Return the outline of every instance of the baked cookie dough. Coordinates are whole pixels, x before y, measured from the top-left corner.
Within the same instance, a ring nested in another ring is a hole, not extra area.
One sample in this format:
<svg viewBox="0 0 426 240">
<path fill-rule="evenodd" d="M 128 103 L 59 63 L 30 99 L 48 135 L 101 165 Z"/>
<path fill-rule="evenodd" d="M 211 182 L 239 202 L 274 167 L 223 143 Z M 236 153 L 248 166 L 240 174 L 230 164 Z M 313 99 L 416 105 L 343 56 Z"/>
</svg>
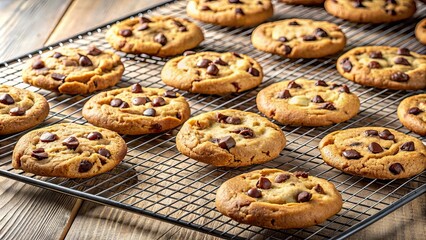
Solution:
<svg viewBox="0 0 426 240">
<path fill-rule="evenodd" d="M 342 197 L 336 189 L 334 185 L 327 180 L 311 176 L 306 172 L 296 172 L 292 173 L 277 169 L 264 169 L 242 174 L 228 180 L 221 185 L 216 194 L 216 207 L 218 211 L 238 222 L 273 229 L 279 229 L 302 228 L 316 225 L 323 222 L 340 211 L 342 207 Z"/>
<path fill-rule="evenodd" d="M 318 5 L 323 4 L 325 0 L 280 0 L 280 2 L 281 2 L 292 5 Z"/>
<path fill-rule="evenodd" d="M 216 166 L 237 167 L 263 163 L 276 158 L 285 146 L 286 140 L 284 134 L 279 127 L 266 119 L 254 113 L 240 111 L 238 110 L 227 109 L 227 110 L 214 111 L 201 114 L 190 119 L 183 125 L 176 138 L 176 144 L 177 148 L 182 154 L 201 162 Z"/>
<path fill-rule="evenodd" d="M 85 94 L 104 89 L 113 86 L 119 82 L 124 71 L 124 67 L 119 56 L 109 51 L 103 51 L 91 45 L 87 50 L 72 48 L 60 48 L 47 52 L 28 61 L 28 63 L 24 68 L 22 73 L 23 81 L 37 87 L 66 94 Z"/>
<path fill-rule="evenodd" d="M 425 18 L 419 22 L 416 26 L 415 31 L 416 38 L 423 44 L 426 45 L 426 18 Z"/>
<path fill-rule="evenodd" d="M 407 98 L 402 101 L 399 105 L 397 111 L 398 117 L 400 121 L 405 127 L 418 134 L 426 137 L 426 94 L 418 94 L 420 95 L 415 95 Z"/>
<path fill-rule="evenodd" d="M 327 12 L 333 16 L 353 22 L 362 23 L 384 23 L 397 21 L 409 18 L 416 12 L 416 5 L 414 0 L 325 0 L 324 6 Z"/>
<path fill-rule="evenodd" d="M 395 90 L 416 90 L 426 88 L 426 55 L 417 54 L 406 48 L 402 48 L 383 46 L 367 46 L 365 47 L 358 47 L 351 50 L 340 56 L 336 64 L 337 69 L 341 75 L 350 80 L 362 85 Z"/>
<path fill-rule="evenodd" d="M 137 83 L 129 87 L 99 93 L 87 101 L 82 110 L 83 117 L 90 123 L 96 126 L 106 128 L 122 134 L 136 135 L 162 132 L 176 127 L 180 125 L 188 119 L 190 115 L 190 108 L 184 97 L 174 91 L 155 88 L 144 88 Z"/>
<path fill-rule="evenodd" d="M 334 83 L 327 83 L 321 80 L 316 81 L 304 79 L 298 79 L 291 81 L 285 81 L 273 84 L 261 90 L 258 94 L 256 99 L 257 107 L 266 116 L 286 125 L 303 126 L 325 126 L 346 121 L 353 117 L 358 113 L 360 106 L 359 98 L 355 94 L 351 93 L 348 86 Z"/>
<path fill-rule="evenodd" d="M 189 0 L 187 6 L 187 12 L 188 16 L 201 21 L 222 26 L 237 27 L 244 27 L 256 25 L 265 21 L 273 15 L 273 6 L 270 0 L 197 0 Z"/>
<path fill-rule="evenodd" d="M 0 85 L 0 135 L 10 134 L 20 132 L 33 127 L 39 124 L 48 116 L 49 110 L 49 105 L 45 98 L 39 94 L 26 90 L 4 85 Z"/>
<path fill-rule="evenodd" d="M 321 140 L 319 147 L 323 160 L 329 165 L 349 174 L 370 178 L 387 179 L 392 179 L 407 178 L 422 172 L 426 167 L 426 146 L 418 139 L 404 134 L 395 130 L 381 127 L 363 127 L 337 131 L 329 134 Z"/>
<path fill-rule="evenodd" d="M 13 152 L 12 160 L 12 164 L 15 169 L 22 169 L 23 171 L 43 176 L 71 178 L 88 178 L 109 171 L 122 161 L 126 154 L 127 148 L 125 141 L 116 133 L 109 130 L 91 126 L 80 125 L 71 123 L 64 123 L 34 130 L 24 135 L 17 143 Z"/>
<path fill-rule="evenodd" d="M 308 19 L 287 19 L 279 21 L 266 23 L 259 26 L 253 31 L 251 39 L 253 46 L 258 49 L 265 52 L 276 54 L 289 58 L 319 58 L 334 54 L 344 49 L 346 43 L 346 39 L 345 35 L 338 26 L 332 23 L 324 21 L 315 21 Z"/>
<path fill-rule="evenodd" d="M 125 20 L 113 25 L 106 34 L 106 39 L 114 49 L 128 53 L 145 54 L 163 57 L 171 56 L 183 53 L 186 50 L 194 48 L 200 44 L 205 39 L 202 30 L 195 24 L 186 19 L 182 19 L 169 16 L 154 16 L 152 17 L 146 17 L 132 18 Z"/>
<path fill-rule="evenodd" d="M 262 67 L 253 59 L 245 55 L 229 52 L 225 53 L 209 52 L 199 52 L 201 53 L 186 52 L 185 56 L 177 57 L 168 61 L 162 70 L 161 77 L 164 83 L 170 86 L 180 89 L 196 93 L 209 94 L 215 94 L 222 95 L 237 92 L 241 92 L 256 87 L 262 82 L 263 74 Z"/>
</svg>

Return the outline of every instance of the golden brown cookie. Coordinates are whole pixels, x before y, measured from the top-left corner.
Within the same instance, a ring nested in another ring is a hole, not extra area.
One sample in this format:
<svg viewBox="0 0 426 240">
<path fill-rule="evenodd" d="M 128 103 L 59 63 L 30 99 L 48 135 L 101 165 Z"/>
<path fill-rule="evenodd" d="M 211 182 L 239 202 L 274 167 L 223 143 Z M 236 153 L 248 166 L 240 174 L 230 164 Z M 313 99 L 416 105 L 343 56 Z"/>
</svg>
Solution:
<svg viewBox="0 0 426 240">
<path fill-rule="evenodd" d="M 183 53 L 186 50 L 194 48 L 200 44 L 205 39 L 202 30 L 195 24 L 186 19 L 182 19 L 169 16 L 154 16 L 147 18 L 149 17 L 132 18 L 125 20 L 113 25 L 106 34 L 106 39 L 114 49 L 128 53 L 147 54 L 162 57 L 172 56 Z"/>
<path fill-rule="evenodd" d="M 256 25 L 265 21 L 273 15 L 273 6 L 270 0 L 193 0 L 189 0 L 187 6 L 187 12 L 188 16 L 201 21 L 222 26 L 239 27 L 243 27 Z"/>
<path fill-rule="evenodd" d="M 168 61 L 162 70 L 161 75 L 162 80 L 168 85 L 176 88 L 196 93 L 209 94 L 216 94 L 220 95 L 244 91 L 256 87 L 262 82 L 263 74 L 262 67 L 253 59 L 245 55 L 241 54 L 226 52 L 228 53 L 204 52 L 198 53 L 190 52 L 186 52 L 184 56 L 175 58 Z"/>
<path fill-rule="evenodd" d="M 318 5 L 323 4 L 325 0 L 280 0 L 280 2 L 281 2 L 292 5 Z"/>
<path fill-rule="evenodd" d="M 34 130 L 24 135 L 17 143 L 13 152 L 12 164 L 15 169 L 22 169 L 23 171 L 43 176 L 71 178 L 88 178 L 109 171 L 122 161 L 126 154 L 127 148 L 125 141 L 116 133 L 109 130 L 91 126 L 80 125 L 71 123 L 53 125 L 49 127 Z"/>
<path fill-rule="evenodd" d="M 362 85 L 397 90 L 414 90 L 426 88 L 426 55 L 417 54 L 406 48 L 401 48 L 382 46 L 368 46 L 364 47 L 358 47 L 351 50 L 339 57 L 336 66 L 339 73 L 348 79 Z"/>
<path fill-rule="evenodd" d="M 312 226 L 323 222 L 340 211 L 342 207 L 342 197 L 331 182 L 320 178 L 311 176 L 306 172 L 296 172 L 292 173 L 277 169 L 263 169 L 239 175 L 226 181 L 221 185 L 216 194 L 216 207 L 218 211 L 238 222 L 273 229 L 279 229 L 302 228 Z"/>
<path fill-rule="evenodd" d="M 259 92 L 256 99 L 257 106 L 260 111 L 268 117 L 276 120 L 281 123 L 286 125 L 303 126 L 325 126 L 346 121 L 353 117 L 358 113 L 360 106 L 360 102 L 357 96 L 351 92 L 347 86 L 334 83 L 327 83 L 321 80 L 316 81 L 304 79 L 299 79 L 292 81 L 284 81 L 270 85 Z"/>
<path fill-rule="evenodd" d="M 188 119 L 190 115 L 190 108 L 184 97 L 173 91 L 169 90 L 153 88 L 142 88 L 140 84 L 135 84 L 129 87 L 102 92 L 94 96 L 84 105 L 82 113 L 84 118 L 93 125 L 106 128 L 122 134 L 136 135 L 162 132 L 176 127 L 180 125 Z"/>
<path fill-rule="evenodd" d="M 422 20 L 416 25 L 415 33 L 416 37 L 422 44 L 426 45 L 426 18 Z"/>
<path fill-rule="evenodd" d="M 418 134 L 426 137 L 426 94 L 418 94 L 420 95 L 415 95 L 407 98 L 402 101 L 399 105 L 397 111 L 398 117 L 401 122 L 405 127 Z"/>
<path fill-rule="evenodd" d="M 183 154 L 196 160 L 216 166 L 237 167 L 263 163 L 276 158 L 285 146 L 286 142 L 285 136 L 279 127 L 266 119 L 256 114 L 237 110 L 229 109 L 204 113 L 190 119 L 183 125 L 176 138 L 177 149 Z"/>
<path fill-rule="evenodd" d="M 395 130 L 381 127 L 363 127 L 337 131 L 329 134 L 322 139 L 319 146 L 324 162 L 346 173 L 370 178 L 389 179 L 407 178 L 422 172 L 426 167 L 426 146 L 418 139 Z"/>
<path fill-rule="evenodd" d="M 352 22 L 365 23 L 381 23 L 392 22 L 410 18 L 416 11 L 416 5 L 414 0 L 325 0 L 324 6 L 327 12 L 332 15 Z"/>
</svg>

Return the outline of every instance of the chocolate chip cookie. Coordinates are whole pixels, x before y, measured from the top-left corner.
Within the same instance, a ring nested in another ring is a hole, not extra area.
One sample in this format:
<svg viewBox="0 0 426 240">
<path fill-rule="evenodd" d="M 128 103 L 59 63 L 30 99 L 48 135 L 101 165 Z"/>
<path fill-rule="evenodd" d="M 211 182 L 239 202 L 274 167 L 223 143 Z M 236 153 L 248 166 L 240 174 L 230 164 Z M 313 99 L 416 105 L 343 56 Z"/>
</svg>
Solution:
<svg viewBox="0 0 426 240">
<path fill-rule="evenodd" d="M 340 56 L 337 62 L 337 69 L 341 75 L 350 80 L 362 85 L 388 89 L 401 90 L 414 90 L 426 88 L 426 56 L 413 52 L 406 48 L 401 48 L 382 46 L 368 46 L 364 47 L 358 47 L 351 50 Z"/>
<path fill-rule="evenodd" d="M 342 50 L 346 44 L 346 39 L 345 35 L 338 26 L 332 23 L 324 21 L 315 21 L 307 19 L 288 19 L 279 21 L 266 23 L 259 26 L 253 31 L 251 39 L 253 46 L 258 49 L 265 52 L 276 54 L 289 58 L 319 58 L 334 54 Z"/>
<path fill-rule="evenodd" d="M 323 4 L 325 0 L 280 0 L 280 2 L 281 2 L 292 5 L 318 5 Z"/>
<path fill-rule="evenodd" d="M 87 126 L 70 123 L 58 124 L 32 131 L 24 135 L 17 143 L 13 152 L 12 164 L 15 169 L 21 169 L 27 172 L 43 176 L 71 178 L 88 178 L 109 171 L 122 161 L 126 154 L 127 148 L 125 141 L 116 133 L 109 130 L 91 126 Z"/>
<path fill-rule="evenodd" d="M 201 21 L 222 26 L 237 27 L 243 27 L 256 25 L 265 21 L 273 15 L 273 6 L 270 0 L 193 0 L 189 0 L 187 6 L 187 12 L 188 16 Z"/>
<path fill-rule="evenodd" d="M 329 165 L 349 174 L 361 176 L 369 178 L 388 179 L 408 178 L 422 172 L 426 167 L 426 147 L 419 139 L 409 136 L 395 130 L 381 127 L 362 127 L 333 132 L 322 139 L 319 146 L 323 160 Z"/>
<path fill-rule="evenodd" d="M 188 120 L 182 127 L 177 136 L 176 141 L 177 148 L 181 153 L 198 161 L 217 166 L 237 167 L 263 163 L 276 158 L 285 146 L 286 142 L 286 138 L 280 128 L 266 119 L 256 114 L 237 110 L 228 109 L 226 110 L 214 111 L 201 114 Z"/>
<path fill-rule="evenodd" d="M 170 86 L 180 89 L 196 93 L 209 94 L 216 94 L 220 95 L 244 91 L 256 87 L 262 82 L 263 74 L 262 68 L 254 59 L 242 54 L 226 52 L 228 53 L 204 52 L 198 53 L 186 52 L 185 56 L 178 57 L 168 61 L 162 70 L 161 75 L 163 82 Z"/>
<path fill-rule="evenodd" d="M 346 121 L 353 117 L 358 113 L 360 106 L 359 98 L 355 94 L 351 93 L 347 86 L 335 83 L 330 83 L 320 80 L 317 81 L 304 79 L 298 79 L 291 81 L 285 81 L 273 84 L 265 88 L 258 93 L 256 100 L 257 106 L 260 111 L 268 117 L 276 120 L 281 123 L 286 125 L 303 126 L 325 126 Z"/>
<path fill-rule="evenodd" d="M 414 132 L 420 135 L 426 136 L 426 94 L 420 94 L 418 95 L 412 96 L 405 99 L 399 104 L 397 112 L 399 119 L 404 126 Z"/>
<path fill-rule="evenodd" d="M 416 38 L 423 44 L 426 45 L 426 18 L 425 18 L 419 22 L 416 26 L 415 31 Z"/>
<path fill-rule="evenodd" d="M 190 108 L 184 97 L 174 91 L 154 88 L 144 88 L 138 83 L 128 87 L 99 93 L 86 102 L 83 108 L 82 113 L 84 118 L 93 125 L 106 128 L 122 134 L 136 135 L 162 132 L 176 127 L 180 125 L 188 119 L 190 115 Z"/>
<path fill-rule="evenodd" d="M 263 169 L 239 175 L 226 181 L 221 185 L 216 194 L 216 207 L 219 212 L 241 223 L 274 229 L 279 229 L 302 228 L 312 226 L 323 222 L 340 211 L 342 207 L 342 197 L 333 184 L 327 180 L 311 176 L 306 172 L 296 172 L 292 173 L 277 169 Z"/>
<path fill-rule="evenodd" d="M 49 110 L 49 105 L 44 97 L 39 94 L 26 90 L 4 85 L 0 85 L 0 135 L 15 133 L 31 128 L 39 124 L 48 116 Z"/>
<path fill-rule="evenodd" d="M 124 67 L 119 56 L 109 51 L 103 51 L 91 45 L 87 50 L 72 48 L 62 48 L 53 50 L 31 59 L 23 70 L 23 81 L 37 87 L 66 94 L 85 94 L 104 89 L 115 85 L 121 78 L 124 71 Z"/>
<path fill-rule="evenodd" d="M 352 22 L 363 23 L 381 23 L 392 22 L 410 18 L 416 11 L 416 5 L 414 0 L 325 0 L 324 6 L 327 12 L 332 15 Z"/>
<path fill-rule="evenodd" d="M 171 56 L 183 53 L 186 50 L 191 49 L 199 45 L 204 39 L 203 31 L 195 24 L 186 19 L 182 19 L 169 16 L 154 16 L 150 17 L 131 18 L 120 22 L 112 26 L 106 34 L 106 39 L 114 49 L 128 53 L 145 54 L 163 57 Z"/>
</svg>

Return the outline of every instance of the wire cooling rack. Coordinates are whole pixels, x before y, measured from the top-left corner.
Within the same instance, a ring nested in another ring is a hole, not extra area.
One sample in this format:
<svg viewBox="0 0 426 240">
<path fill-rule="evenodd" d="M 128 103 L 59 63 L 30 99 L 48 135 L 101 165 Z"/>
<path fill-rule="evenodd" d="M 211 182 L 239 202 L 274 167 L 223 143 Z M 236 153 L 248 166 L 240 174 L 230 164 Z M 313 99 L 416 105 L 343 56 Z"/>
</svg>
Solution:
<svg viewBox="0 0 426 240">
<path fill-rule="evenodd" d="M 231 51 L 243 53 L 253 57 L 263 65 L 265 75 L 264 82 L 256 89 L 242 93 L 223 96 L 210 96 L 181 92 L 189 101 L 193 116 L 211 110 L 230 108 L 259 113 L 254 102 L 259 90 L 275 82 L 295 79 L 301 77 L 346 83 L 361 99 L 361 111 L 357 116 L 346 122 L 327 127 L 314 128 L 281 126 L 288 140 L 288 144 L 277 159 L 264 164 L 235 169 L 218 168 L 194 161 L 180 154 L 175 148 L 175 138 L 178 128 L 162 134 L 138 136 L 123 136 L 127 143 L 129 150 L 125 160 L 112 171 L 90 179 L 68 179 L 39 177 L 11 168 L 11 153 L 17 140 L 28 131 L 0 138 L 0 175 L 77 197 L 152 217 L 221 237 L 241 239 L 262 238 L 278 239 L 297 238 L 344 238 L 367 226 L 416 197 L 426 192 L 426 176 L 425 172 L 408 179 L 386 181 L 368 179 L 345 174 L 324 164 L 317 148 L 320 139 L 332 131 L 354 127 L 369 126 L 384 126 L 421 138 L 403 127 L 397 119 L 396 110 L 398 103 L 404 98 L 424 91 L 394 91 L 363 87 L 345 80 L 335 70 L 336 57 L 320 59 L 290 60 L 255 50 L 250 43 L 251 28 L 225 28 L 197 22 L 204 29 L 206 39 L 196 51 Z M 214 200 L 217 188 L 226 180 L 239 174 L 261 168 L 277 168 L 292 171 L 298 170 L 309 171 L 311 175 L 324 178 L 334 183 L 344 198 L 343 210 L 323 223 L 309 228 L 278 231 L 238 223 L 222 215 L 215 210 Z M 396 23 L 375 25 L 350 23 L 330 16 L 320 7 L 292 6 L 276 3 L 274 20 L 296 17 L 330 21 L 339 24 L 348 37 L 347 50 L 357 46 L 370 45 L 388 45 L 408 48 L 419 53 L 426 54 L 426 47 L 416 41 L 413 34 L 415 25 L 426 12 L 425 4 L 420 6 L 414 18 Z M 29 58 L 61 46 L 85 47 L 95 43 L 100 49 L 111 49 L 103 37 L 113 22 L 18 58 L 0 64 L 0 83 L 27 89 L 40 93 L 48 99 L 51 109 L 49 116 L 38 128 L 62 122 L 88 123 L 82 118 L 81 108 L 91 96 L 72 96 L 53 93 L 24 84 L 21 79 L 22 66 Z M 122 58 L 126 68 L 122 81 L 116 87 L 125 87 L 138 82 L 147 87 L 166 87 L 160 80 L 160 72 L 167 59 L 118 52 Z M 161 14 L 185 17 L 185 1 L 172 1 L 126 17 L 135 17 L 145 14 L 152 15 Z"/>
</svg>

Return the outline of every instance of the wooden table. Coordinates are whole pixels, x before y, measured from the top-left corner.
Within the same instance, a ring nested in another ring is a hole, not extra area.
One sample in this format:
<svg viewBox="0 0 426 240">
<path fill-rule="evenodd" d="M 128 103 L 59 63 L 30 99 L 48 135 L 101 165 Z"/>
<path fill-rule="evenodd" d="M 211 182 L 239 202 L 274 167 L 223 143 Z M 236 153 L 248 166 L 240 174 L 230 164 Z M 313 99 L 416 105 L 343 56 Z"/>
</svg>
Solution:
<svg viewBox="0 0 426 240">
<path fill-rule="evenodd" d="M 0 239 L 151 239 L 216 239 L 209 235 L 186 229 L 177 226 L 124 211 L 84 201 L 62 194 L 24 184 L 16 181 L 0 177 Z M 155 4 L 164 0 L 90 0 L 0 0 L 0 62 L 14 57 L 49 44 L 90 28 Z M 426 196 L 423 195 L 370 226 L 354 235 L 351 239 L 423 239 L 426 235 Z"/>
</svg>

